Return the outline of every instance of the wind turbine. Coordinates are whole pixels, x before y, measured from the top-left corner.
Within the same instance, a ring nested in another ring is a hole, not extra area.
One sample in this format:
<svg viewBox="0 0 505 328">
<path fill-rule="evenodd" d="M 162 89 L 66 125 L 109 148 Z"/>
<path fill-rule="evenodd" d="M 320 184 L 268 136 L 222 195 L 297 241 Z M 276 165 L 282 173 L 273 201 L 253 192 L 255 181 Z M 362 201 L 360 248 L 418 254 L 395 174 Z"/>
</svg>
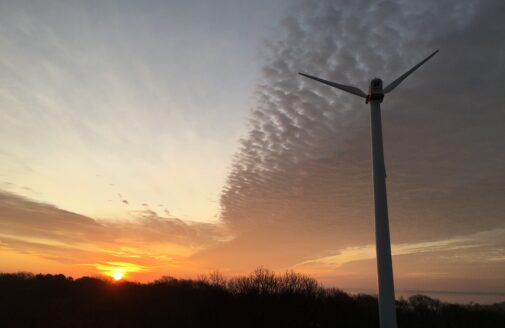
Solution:
<svg viewBox="0 0 505 328">
<path fill-rule="evenodd" d="M 382 81 L 379 77 L 371 80 L 368 94 L 356 87 L 337 83 L 329 81 L 313 76 L 307 74 L 299 73 L 301 75 L 355 95 L 366 99 L 366 103 L 370 103 L 371 117 L 372 156 L 375 215 L 376 249 L 377 259 L 379 295 L 379 306 L 380 328 L 397 328 L 392 262 L 388 216 L 386 185 L 386 175 L 383 151 L 382 130 L 380 106 L 384 98 L 384 95 L 392 91 L 405 79 L 438 52 L 437 50 L 399 77 L 384 88 L 382 86 Z"/>
</svg>

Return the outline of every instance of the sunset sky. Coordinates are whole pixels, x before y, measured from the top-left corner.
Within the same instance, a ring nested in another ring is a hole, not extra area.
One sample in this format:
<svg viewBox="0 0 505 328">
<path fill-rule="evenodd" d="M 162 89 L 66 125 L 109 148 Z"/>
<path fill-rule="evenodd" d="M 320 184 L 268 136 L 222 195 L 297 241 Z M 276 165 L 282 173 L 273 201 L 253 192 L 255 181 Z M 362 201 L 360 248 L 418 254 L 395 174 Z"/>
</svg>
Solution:
<svg viewBox="0 0 505 328">
<path fill-rule="evenodd" d="M 192 277 L 218 270 L 226 276 L 248 273 L 259 265 L 280 272 L 290 269 L 309 274 L 327 285 L 349 288 L 376 288 L 376 278 L 368 106 L 363 100 L 297 76 L 299 71 L 367 89 L 369 79 L 378 76 L 388 83 L 438 48 L 441 52 L 385 98 L 382 108 L 395 285 L 400 289 L 444 290 L 505 293 L 505 22 L 505 4 L 502 0 L 426 1 L 336 1 L 330 0 L 230 1 L 21 1 L 0 1 L 0 272 L 62 273 L 74 276 L 123 274 L 128 280 L 149 281 L 164 275 Z"/>
</svg>

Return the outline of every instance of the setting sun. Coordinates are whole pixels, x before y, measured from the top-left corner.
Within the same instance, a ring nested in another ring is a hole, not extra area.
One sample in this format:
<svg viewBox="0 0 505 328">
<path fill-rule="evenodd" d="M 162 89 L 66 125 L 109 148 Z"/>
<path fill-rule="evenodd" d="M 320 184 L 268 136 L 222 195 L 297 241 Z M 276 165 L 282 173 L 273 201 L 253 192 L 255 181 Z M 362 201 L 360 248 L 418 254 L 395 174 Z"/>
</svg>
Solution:
<svg viewBox="0 0 505 328">
<path fill-rule="evenodd" d="M 115 281 L 118 281 L 122 279 L 124 275 L 122 272 L 114 272 L 113 271 L 112 276 Z"/>
<path fill-rule="evenodd" d="M 94 267 L 106 277 L 112 277 L 114 281 L 118 281 L 123 279 L 127 276 L 130 278 L 136 278 L 131 276 L 132 273 L 144 272 L 149 270 L 149 268 L 144 266 L 132 263 L 126 262 L 102 262 L 104 263 L 86 264 L 86 265 Z"/>
</svg>

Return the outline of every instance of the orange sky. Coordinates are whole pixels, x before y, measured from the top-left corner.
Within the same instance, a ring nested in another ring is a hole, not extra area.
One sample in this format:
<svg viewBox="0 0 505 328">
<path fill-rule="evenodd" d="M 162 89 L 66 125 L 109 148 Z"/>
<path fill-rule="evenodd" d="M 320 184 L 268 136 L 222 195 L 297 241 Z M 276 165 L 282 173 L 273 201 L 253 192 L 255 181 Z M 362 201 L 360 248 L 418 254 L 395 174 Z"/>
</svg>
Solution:
<svg viewBox="0 0 505 328">
<path fill-rule="evenodd" d="M 375 283 L 375 250 L 373 244 L 344 248 L 338 251 L 327 250 L 320 252 L 335 236 L 308 231 L 302 232 L 292 228 L 284 235 L 270 225 L 269 231 L 258 230 L 253 234 L 232 235 L 222 224 L 188 223 L 152 214 L 130 223 L 101 222 L 45 204 L 35 202 L 7 193 L 0 193 L 2 243 L 0 249 L 2 257 L 2 272 L 24 271 L 50 273 L 62 273 L 76 277 L 87 275 L 93 276 L 100 275 L 111 276 L 116 272 L 123 273 L 125 279 L 137 281 L 151 281 L 165 275 L 194 278 L 218 270 L 226 276 L 245 274 L 262 265 L 280 272 L 289 269 L 310 274 L 326 284 L 347 288 L 360 287 L 373 288 Z M 451 290 L 489 291 L 504 290 L 502 258 L 488 245 L 502 242 L 505 235 L 505 230 L 494 230 L 433 242 L 393 244 L 394 262 L 398 288 L 407 288 Z"/>
</svg>

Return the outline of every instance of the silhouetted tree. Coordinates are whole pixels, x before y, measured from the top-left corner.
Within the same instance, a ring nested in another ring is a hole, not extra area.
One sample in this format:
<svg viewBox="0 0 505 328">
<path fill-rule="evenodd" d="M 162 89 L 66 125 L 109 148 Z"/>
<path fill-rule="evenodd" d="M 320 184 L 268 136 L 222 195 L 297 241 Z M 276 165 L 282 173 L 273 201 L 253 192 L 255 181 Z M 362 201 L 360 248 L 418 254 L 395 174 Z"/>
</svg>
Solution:
<svg viewBox="0 0 505 328">
<path fill-rule="evenodd" d="M 378 327 L 378 305 L 376 297 L 363 294 L 352 296 L 336 288 L 324 288 L 312 278 L 290 271 L 278 275 L 264 268 L 258 268 L 247 276 L 225 279 L 218 271 L 194 280 L 182 279 L 166 276 L 147 284 L 128 282 L 115 282 L 89 277 L 74 279 L 60 275 L 34 275 L 30 273 L 0 274 L 1 327 L 224 327 Z M 505 327 L 505 303 L 490 305 L 467 305 L 447 304 L 423 295 L 415 295 L 406 300 L 402 299 L 397 302 L 399 328 L 416 327 Z"/>
</svg>

